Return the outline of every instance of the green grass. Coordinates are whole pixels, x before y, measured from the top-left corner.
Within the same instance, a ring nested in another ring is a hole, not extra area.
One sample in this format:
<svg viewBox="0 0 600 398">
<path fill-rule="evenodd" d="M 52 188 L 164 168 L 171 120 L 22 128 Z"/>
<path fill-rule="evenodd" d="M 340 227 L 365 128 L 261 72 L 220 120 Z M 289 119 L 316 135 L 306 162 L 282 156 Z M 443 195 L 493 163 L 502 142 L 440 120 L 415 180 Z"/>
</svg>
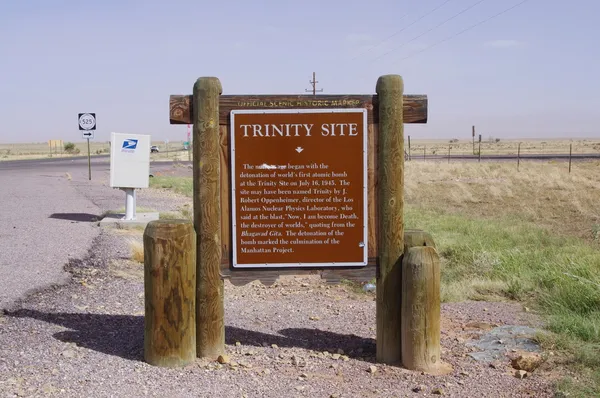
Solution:
<svg viewBox="0 0 600 398">
<path fill-rule="evenodd" d="M 180 194 L 190 197 L 192 197 L 193 191 L 193 179 L 189 177 L 158 176 L 154 176 L 156 177 L 150 178 L 150 188 L 156 188 L 169 189 Z"/>
<path fill-rule="evenodd" d="M 574 367 L 579 367 L 582 374 L 589 374 L 584 385 L 565 379 L 558 384 L 557 388 L 575 392 L 600 394 L 600 248 L 577 239 L 552 234 L 547 230 L 515 219 L 495 220 L 470 219 L 466 217 L 407 207 L 405 211 L 405 228 L 418 228 L 431 232 L 442 259 L 442 301 L 461 301 L 466 299 L 485 300 L 518 300 L 534 308 L 543 316 L 547 328 L 555 334 L 546 338 L 546 343 L 550 342 L 571 356 Z"/>
</svg>

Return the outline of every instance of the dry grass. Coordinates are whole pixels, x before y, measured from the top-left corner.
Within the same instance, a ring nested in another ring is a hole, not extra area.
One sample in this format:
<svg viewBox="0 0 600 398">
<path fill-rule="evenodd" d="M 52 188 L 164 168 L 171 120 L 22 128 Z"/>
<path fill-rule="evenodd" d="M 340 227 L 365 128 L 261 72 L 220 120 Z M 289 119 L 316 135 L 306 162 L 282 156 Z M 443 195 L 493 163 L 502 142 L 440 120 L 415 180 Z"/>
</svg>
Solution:
<svg viewBox="0 0 600 398">
<path fill-rule="evenodd" d="M 515 162 L 432 162 L 414 161 L 405 163 L 405 219 L 407 228 L 421 228 L 432 233 L 441 256 L 442 272 L 441 294 L 444 301 L 481 300 L 516 300 L 540 313 L 550 334 L 545 345 L 557 345 L 552 350 L 558 353 L 566 367 L 561 373 L 568 375 L 555 386 L 565 396 L 600 396 L 600 200 L 600 161 L 574 163 L 571 175 L 566 162 L 527 162 L 517 171 Z"/>
<path fill-rule="evenodd" d="M 64 148 L 50 148 L 47 142 L 44 143 L 0 144 L 0 160 L 15 160 L 26 159 L 49 158 L 58 158 L 87 155 L 87 142 L 74 142 L 76 148 L 81 152 L 72 154 L 64 152 Z M 105 154 L 109 153 L 109 146 L 108 141 L 90 141 L 90 151 L 92 155 Z"/>
<path fill-rule="evenodd" d="M 131 238 L 133 239 L 129 239 L 129 246 L 131 254 L 131 260 L 140 263 L 144 263 L 144 247 L 143 242 L 138 239 L 137 239 Z"/>
<path fill-rule="evenodd" d="M 490 137 L 482 136 L 481 150 L 482 155 L 503 154 L 512 154 L 516 155 L 518 151 L 518 144 L 521 143 L 521 154 L 525 155 L 530 154 L 568 154 L 571 143 L 573 154 L 581 154 L 600 153 L 600 139 L 558 139 L 546 140 L 542 139 L 536 140 L 532 139 L 524 140 L 501 140 L 497 143 L 494 137 Z M 448 147 L 451 146 L 451 154 L 458 155 L 473 155 L 473 144 L 471 140 L 461 140 L 454 142 L 449 142 L 452 140 L 423 140 L 411 139 L 411 155 L 414 157 L 422 156 L 425 150 L 427 155 L 432 155 L 447 156 L 448 152 Z M 475 142 L 475 152 L 479 147 L 478 142 Z M 408 152 L 408 146 L 406 142 L 405 148 Z"/>
<path fill-rule="evenodd" d="M 87 142 L 78 142 L 72 141 L 80 152 L 76 154 L 69 154 L 64 152 L 64 148 L 50 148 L 47 142 L 33 143 L 0 144 L 0 161 L 28 159 L 49 158 L 58 158 L 87 155 Z M 188 160 L 188 152 L 182 150 L 183 146 L 183 141 L 175 141 L 169 143 L 169 151 L 167 155 L 166 150 L 166 146 L 163 141 L 155 141 L 150 145 L 157 145 L 161 152 L 151 154 L 152 160 L 179 160 L 184 161 Z M 97 136 L 96 139 L 90 141 L 90 151 L 92 155 L 106 155 L 110 153 L 109 137 L 105 140 L 101 140 Z M 63 140 L 65 144 L 69 141 Z"/>
<path fill-rule="evenodd" d="M 481 149 L 483 155 L 500 154 L 517 154 L 517 149 L 520 141 L 522 154 L 568 154 L 570 143 L 573 147 L 573 154 L 600 154 L 600 139 L 553 139 L 501 140 L 497 143 L 495 138 L 483 135 Z M 449 142 L 452 140 L 425 140 L 411 139 L 411 156 L 416 157 L 422 156 L 425 150 L 427 155 L 434 155 L 447 156 L 449 144 L 453 155 L 473 155 L 473 147 L 471 139 Z M 30 159 L 44 157 L 66 157 L 70 156 L 59 149 L 57 154 L 55 150 L 51 152 L 47 142 L 43 143 L 0 144 L 0 160 Z M 183 141 L 169 141 L 167 153 L 167 145 L 162 141 L 153 141 L 151 145 L 158 145 L 160 152 L 151 154 L 152 161 L 188 161 L 192 155 L 183 149 Z M 92 154 L 109 153 L 110 146 L 107 139 L 102 142 L 97 136 L 90 144 Z M 81 151 L 79 155 L 87 154 L 87 142 L 75 142 L 76 147 Z M 405 147 L 408 152 L 408 146 L 406 142 Z M 476 151 L 478 148 L 478 143 L 476 143 Z"/>
<path fill-rule="evenodd" d="M 405 176 L 405 193 L 407 203 L 418 207 L 477 217 L 494 218 L 513 218 L 531 222 L 550 229 L 555 233 L 574 236 L 591 241 L 597 240 L 597 232 L 600 221 L 600 181 L 598 177 L 600 170 L 600 161 L 574 163 L 572 173 L 568 174 L 568 165 L 564 162 L 522 162 L 518 172 L 515 163 L 467 162 L 430 162 L 415 161 L 406 163 Z"/>
</svg>

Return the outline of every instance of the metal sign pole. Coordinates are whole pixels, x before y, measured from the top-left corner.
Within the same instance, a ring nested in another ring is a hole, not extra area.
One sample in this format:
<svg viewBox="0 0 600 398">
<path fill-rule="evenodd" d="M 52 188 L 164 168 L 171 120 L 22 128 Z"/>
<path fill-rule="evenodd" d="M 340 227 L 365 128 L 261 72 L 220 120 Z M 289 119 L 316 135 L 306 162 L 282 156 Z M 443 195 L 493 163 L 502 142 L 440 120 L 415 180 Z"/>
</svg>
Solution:
<svg viewBox="0 0 600 398">
<path fill-rule="evenodd" d="M 90 139 L 94 139 L 94 132 L 96 129 L 96 117 L 95 113 L 78 113 L 78 120 L 79 130 L 82 131 L 83 138 L 87 139 L 88 157 L 88 166 L 89 180 L 91 180 L 91 158 Z"/>
<path fill-rule="evenodd" d="M 90 140 L 91 139 L 87 138 L 88 156 L 88 164 L 89 180 L 91 180 L 91 162 L 90 145 Z"/>
</svg>

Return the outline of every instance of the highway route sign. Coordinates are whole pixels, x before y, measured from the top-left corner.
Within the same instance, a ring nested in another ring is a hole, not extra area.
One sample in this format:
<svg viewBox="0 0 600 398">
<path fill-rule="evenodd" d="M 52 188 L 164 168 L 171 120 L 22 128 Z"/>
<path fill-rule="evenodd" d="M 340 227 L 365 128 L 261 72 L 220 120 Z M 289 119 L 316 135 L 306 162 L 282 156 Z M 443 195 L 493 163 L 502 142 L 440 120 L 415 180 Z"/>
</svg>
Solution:
<svg viewBox="0 0 600 398">
<path fill-rule="evenodd" d="M 82 138 L 85 139 L 94 139 L 94 131 L 92 130 L 88 130 L 90 131 L 83 131 L 82 134 Z"/>
<path fill-rule="evenodd" d="M 89 131 L 97 129 L 96 128 L 96 117 L 95 113 L 78 113 L 79 130 L 85 131 Z M 87 138 L 93 138 L 93 133 L 92 136 Z M 85 136 L 83 137 L 86 138 Z"/>
</svg>

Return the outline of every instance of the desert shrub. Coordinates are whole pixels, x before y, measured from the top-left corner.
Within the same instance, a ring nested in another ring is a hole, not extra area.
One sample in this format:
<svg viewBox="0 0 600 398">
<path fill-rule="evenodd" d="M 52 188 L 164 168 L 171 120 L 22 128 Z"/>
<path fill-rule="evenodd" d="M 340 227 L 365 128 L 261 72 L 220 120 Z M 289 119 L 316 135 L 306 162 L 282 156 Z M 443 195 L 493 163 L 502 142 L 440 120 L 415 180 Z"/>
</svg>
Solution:
<svg viewBox="0 0 600 398">
<path fill-rule="evenodd" d="M 67 153 L 74 153 L 76 149 L 76 148 L 75 144 L 71 142 L 68 142 L 64 144 L 64 151 Z"/>
</svg>

